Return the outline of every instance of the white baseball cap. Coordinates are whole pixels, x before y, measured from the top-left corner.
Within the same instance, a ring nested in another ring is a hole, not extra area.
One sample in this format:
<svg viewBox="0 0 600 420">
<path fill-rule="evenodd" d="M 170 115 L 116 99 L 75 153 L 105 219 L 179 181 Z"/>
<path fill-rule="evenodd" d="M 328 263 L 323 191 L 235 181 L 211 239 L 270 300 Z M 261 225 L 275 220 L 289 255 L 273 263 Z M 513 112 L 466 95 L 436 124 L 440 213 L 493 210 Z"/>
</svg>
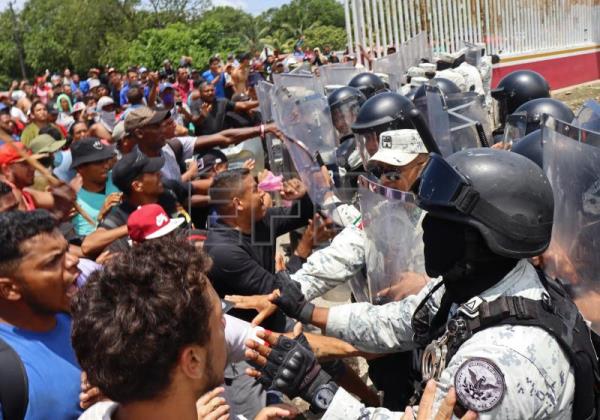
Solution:
<svg viewBox="0 0 600 420">
<path fill-rule="evenodd" d="M 411 77 L 423 77 L 425 74 L 425 70 L 420 67 L 414 66 L 410 67 L 409 67 L 407 71 L 407 76 Z"/>
<path fill-rule="evenodd" d="M 404 166 L 416 159 L 419 154 L 427 154 L 428 152 L 417 131 L 413 129 L 405 129 L 401 130 L 386 131 L 380 134 L 379 141 L 379 150 L 369 159 L 369 163 L 374 162 L 380 162 L 394 166 Z"/>
<path fill-rule="evenodd" d="M 106 96 L 102 96 L 98 101 L 96 107 L 96 112 L 101 112 L 105 106 L 111 105 L 114 104 L 114 100 L 110 97 Z"/>
</svg>

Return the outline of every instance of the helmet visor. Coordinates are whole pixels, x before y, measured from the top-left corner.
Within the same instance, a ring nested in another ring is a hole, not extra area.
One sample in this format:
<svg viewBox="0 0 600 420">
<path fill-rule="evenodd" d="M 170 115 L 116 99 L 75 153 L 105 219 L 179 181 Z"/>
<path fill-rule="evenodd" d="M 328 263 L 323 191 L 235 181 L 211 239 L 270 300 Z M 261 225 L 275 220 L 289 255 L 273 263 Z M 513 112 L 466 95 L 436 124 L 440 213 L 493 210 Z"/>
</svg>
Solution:
<svg viewBox="0 0 600 420">
<path fill-rule="evenodd" d="M 526 135 L 527 131 L 527 117 L 526 113 L 513 113 L 507 117 L 504 133 L 504 138 L 503 140 L 504 144 L 512 144 L 513 141 L 520 139 Z"/>
<path fill-rule="evenodd" d="M 379 147 L 379 133 L 375 131 L 369 131 L 371 132 L 366 132 L 355 135 L 357 142 L 359 151 L 363 164 L 364 169 L 367 170 L 370 157 L 374 155 L 378 151 Z"/>
<path fill-rule="evenodd" d="M 331 109 L 332 120 L 335 128 L 338 140 L 352 134 L 351 126 L 356 120 L 360 107 L 359 102 L 355 99 L 341 104 Z"/>
<path fill-rule="evenodd" d="M 445 161 L 440 155 L 432 153 L 428 162 L 421 175 L 418 190 L 418 194 L 419 202 L 426 206 L 434 206 L 453 207 L 457 209 L 462 207 L 457 199 L 463 195 L 461 193 L 464 188 L 469 186 L 468 180 Z"/>
</svg>

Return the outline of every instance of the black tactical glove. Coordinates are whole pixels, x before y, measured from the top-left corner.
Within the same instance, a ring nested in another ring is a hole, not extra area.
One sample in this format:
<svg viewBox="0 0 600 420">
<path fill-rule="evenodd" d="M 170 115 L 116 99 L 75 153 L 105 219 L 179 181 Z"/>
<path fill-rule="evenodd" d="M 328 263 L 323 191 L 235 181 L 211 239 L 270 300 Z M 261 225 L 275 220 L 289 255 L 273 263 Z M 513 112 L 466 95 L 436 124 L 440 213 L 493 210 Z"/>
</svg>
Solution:
<svg viewBox="0 0 600 420">
<path fill-rule="evenodd" d="M 306 300 L 303 294 L 299 283 L 291 279 L 287 271 L 281 271 L 277 273 L 279 281 L 280 296 L 273 302 L 288 316 L 304 323 L 310 323 L 314 309 L 314 305 Z"/>
<path fill-rule="evenodd" d="M 337 386 L 331 380 L 331 376 L 322 369 L 310 347 L 305 336 L 303 334 L 293 339 L 281 335 L 276 342 L 267 358 L 267 364 L 263 367 L 257 367 L 261 373 L 259 380 L 266 388 L 284 393 L 290 398 L 298 396 L 311 403 L 311 410 L 316 412 L 325 410 L 337 390 Z"/>
</svg>

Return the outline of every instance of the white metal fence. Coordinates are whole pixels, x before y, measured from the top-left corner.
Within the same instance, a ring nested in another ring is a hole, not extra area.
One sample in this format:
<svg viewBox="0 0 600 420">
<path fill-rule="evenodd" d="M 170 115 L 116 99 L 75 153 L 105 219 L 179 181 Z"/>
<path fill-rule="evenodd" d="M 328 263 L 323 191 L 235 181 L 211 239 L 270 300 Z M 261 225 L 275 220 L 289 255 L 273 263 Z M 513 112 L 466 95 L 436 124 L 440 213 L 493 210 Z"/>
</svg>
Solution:
<svg viewBox="0 0 600 420">
<path fill-rule="evenodd" d="M 348 46 L 351 52 L 358 53 L 361 46 L 379 56 L 386 55 L 388 46 L 398 47 L 401 43 L 422 31 L 427 31 L 434 52 L 453 52 L 461 48 L 461 41 L 485 42 L 489 53 L 510 55 L 547 50 L 553 50 L 600 42 L 600 0 L 344 0 Z"/>
</svg>

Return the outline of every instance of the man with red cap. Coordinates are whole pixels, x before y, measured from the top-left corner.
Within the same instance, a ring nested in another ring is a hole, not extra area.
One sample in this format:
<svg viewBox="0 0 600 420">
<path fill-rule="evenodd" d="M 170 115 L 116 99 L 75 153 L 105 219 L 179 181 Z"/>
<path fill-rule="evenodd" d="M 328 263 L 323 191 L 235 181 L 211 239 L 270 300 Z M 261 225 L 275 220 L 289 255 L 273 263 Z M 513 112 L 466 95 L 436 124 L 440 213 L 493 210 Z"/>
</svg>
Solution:
<svg viewBox="0 0 600 420">
<path fill-rule="evenodd" d="M 147 204 L 140 207 L 129 215 L 127 222 L 127 227 L 129 236 L 133 244 L 141 243 L 147 240 L 156 239 L 170 234 L 178 229 L 186 221 L 184 217 L 170 218 L 162 207 L 157 204 Z"/>
<path fill-rule="evenodd" d="M 69 211 L 72 207 L 75 197 L 75 192 L 66 184 L 56 188 L 51 188 L 49 192 L 38 191 L 31 188 L 33 184 L 35 171 L 22 155 L 23 154 L 30 156 L 36 160 L 46 156 L 43 154 L 34 154 L 21 143 L 17 143 L 9 144 L 7 143 L 0 146 L 0 180 L 11 187 L 14 194 L 18 202 L 18 209 L 21 210 L 31 211 L 37 208 L 42 208 L 50 210 L 58 219 L 62 219 Z"/>
</svg>

